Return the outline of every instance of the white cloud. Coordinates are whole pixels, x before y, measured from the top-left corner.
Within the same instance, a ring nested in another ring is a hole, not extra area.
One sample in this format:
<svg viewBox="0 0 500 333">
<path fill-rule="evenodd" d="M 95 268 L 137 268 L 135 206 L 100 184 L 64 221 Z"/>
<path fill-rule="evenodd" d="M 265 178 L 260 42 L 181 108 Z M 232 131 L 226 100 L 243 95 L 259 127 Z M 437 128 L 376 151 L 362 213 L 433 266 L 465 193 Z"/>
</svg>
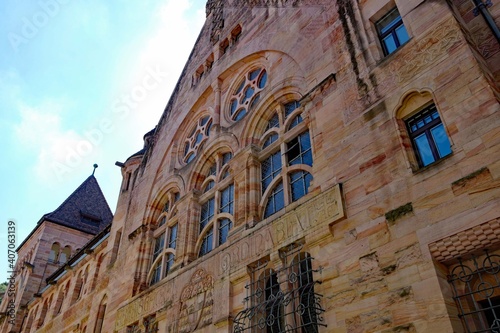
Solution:
<svg viewBox="0 0 500 333">
<path fill-rule="evenodd" d="M 183 0 L 169 0 L 158 10 L 155 19 L 158 23 L 151 33 L 151 37 L 143 43 L 131 66 L 136 70 L 131 71 L 128 87 L 121 90 L 126 94 L 130 93 L 136 85 L 140 85 L 151 69 L 158 69 L 168 74 L 155 89 L 148 91 L 147 97 L 138 104 L 127 123 L 132 124 L 136 134 L 136 140 L 156 125 L 176 84 L 205 19 L 204 8 L 193 9 L 193 1 Z"/>
<path fill-rule="evenodd" d="M 21 118 L 21 122 L 15 126 L 15 134 L 18 141 L 25 148 L 36 156 L 33 165 L 33 170 L 37 180 L 44 184 L 49 184 L 54 183 L 54 180 L 66 180 L 74 171 L 80 167 L 84 158 L 93 153 L 97 147 L 83 137 L 74 130 L 64 129 L 62 123 L 63 111 L 67 107 L 67 103 L 56 101 L 45 101 L 39 105 L 34 107 L 24 104 L 20 104 L 19 109 Z"/>
</svg>

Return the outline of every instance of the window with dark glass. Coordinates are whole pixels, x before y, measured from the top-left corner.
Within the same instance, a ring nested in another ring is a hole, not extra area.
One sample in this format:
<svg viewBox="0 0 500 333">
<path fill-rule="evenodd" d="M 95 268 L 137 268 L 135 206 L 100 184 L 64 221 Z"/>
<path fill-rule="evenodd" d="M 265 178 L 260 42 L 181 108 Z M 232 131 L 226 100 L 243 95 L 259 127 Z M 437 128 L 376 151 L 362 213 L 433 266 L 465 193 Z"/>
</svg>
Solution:
<svg viewBox="0 0 500 333">
<path fill-rule="evenodd" d="M 496 251 L 492 252 L 484 250 L 483 254 L 479 252 L 474 255 L 469 255 L 456 259 L 458 263 L 452 264 L 448 278 L 456 305 L 458 310 L 458 317 L 461 321 L 465 331 L 470 333 L 489 332 L 495 333 L 500 331 L 500 252 Z"/>
<path fill-rule="evenodd" d="M 151 267 L 149 274 L 149 284 L 154 285 L 162 279 L 165 278 L 175 262 L 175 252 L 177 241 L 178 226 L 177 221 L 177 210 L 176 203 L 179 198 L 179 192 L 172 191 L 168 193 L 161 208 L 161 212 L 156 221 L 156 229 L 154 232 L 154 236 L 152 248 Z"/>
<path fill-rule="evenodd" d="M 229 237 L 229 232 L 233 225 L 232 219 L 234 212 L 234 185 L 229 167 L 229 163 L 232 158 L 232 154 L 229 152 L 221 154 L 217 154 L 211 164 L 206 170 L 205 179 L 202 185 L 203 193 L 200 198 L 201 203 L 201 208 L 199 224 L 199 238 L 200 246 L 198 254 L 200 257 L 210 252 L 216 247 L 225 243 Z"/>
<path fill-rule="evenodd" d="M 288 204 L 299 199 L 307 194 L 313 178 L 310 172 L 313 162 L 312 146 L 309 132 L 302 118 L 302 110 L 298 101 L 292 101 L 278 107 L 269 119 L 261 140 L 264 158 L 261 163 L 261 191 L 266 196 L 263 212 L 263 218 L 269 217 L 282 209 Z M 267 151 L 277 149 L 271 153 Z M 280 129 L 285 129 L 283 133 Z"/>
<path fill-rule="evenodd" d="M 405 121 L 418 163 L 420 167 L 424 167 L 437 161 L 450 154 L 451 154 L 451 145 L 435 105 L 433 104 L 423 110 L 412 116 Z"/>
<path fill-rule="evenodd" d="M 137 322 L 131 325 L 127 326 L 127 328 L 126 332 L 129 333 L 140 333 L 139 323 Z"/>
<path fill-rule="evenodd" d="M 158 321 L 157 323 L 156 318 L 153 314 L 152 316 L 146 317 L 143 322 L 144 330 L 145 333 L 154 333 L 158 332 Z"/>
<path fill-rule="evenodd" d="M 250 280 L 245 287 L 247 295 L 244 301 L 247 307 L 234 317 L 233 333 L 259 332 L 272 333 L 296 332 L 301 333 L 318 333 L 321 326 L 326 327 L 323 316 L 324 310 L 321 305 L 321 295 L 315 291 L 315 285 L 322 282 L 314 279 L 314 275 L 319 272 L 312 267 L 313 258 L 306 252 L 300 252 L 301 245 L 292 244 L 289 249 L 280 252 L 280 256 L 283 260 L 283 266 L 276 270 L 271 268 L 269 257 L 263 259 L 247 267 L 250 275 Z"/>
<path fill-rule="evenodd" d="M 401 17 L 397 8 L 395 7 L 383 17 L 375 23 L 379 35 L 380 41 L 382 45 L 385 55 L 388 55 L 392 53 L 398 48 L 409 40 L 408 34 Z"/>
</svg>

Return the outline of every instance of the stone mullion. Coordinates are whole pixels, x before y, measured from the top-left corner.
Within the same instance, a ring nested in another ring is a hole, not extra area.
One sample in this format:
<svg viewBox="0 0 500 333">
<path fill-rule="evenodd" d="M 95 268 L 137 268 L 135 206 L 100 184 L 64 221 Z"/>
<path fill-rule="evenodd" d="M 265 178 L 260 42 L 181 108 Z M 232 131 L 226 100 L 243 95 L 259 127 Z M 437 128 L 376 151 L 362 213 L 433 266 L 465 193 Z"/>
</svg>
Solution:
<svg viewBox="0 0 500 333">
<path fill-rule="evenodd" d="M 253 227 L 259 220 L 259 205 L 261 189 L 260 188 L 260 163 L 255 152 L 251 150 L 247 160 L 247 166 L 245 171 L 246 181 L 239 187 L 241 191 L 240 195 L 245 199 L 245 201 L 241 200 L 243 207 L 238 207 L 240 212 L 244 212 L 239 219 L 240 223 L 246 220 L 246 222 L 249 227 Z"/>
<path fill-rule="evenodd" d="M 147 279 L 148 273 L 151 268 L 152 261 L 151 253 L 152 255 L 152 249 L 154 241 L 153 233 L 150 229 L 150 231 L 148 231 L 144 241 L 145 242 L 144 247 L 144 252 L 142 262 L 143 267 L 141 269 L 141 285 L 148 285 L 148 283 Z"/>
<path fill-rule="evenodd" d="M 284 205 L 285 207 L 289 205 L 291 200 L 290 199 L 290 192 L 287 173 L 288 169 L 286 152 L 287 150 L 287 146 L 286 142 L 282 141 L 280 145 L 281 159 L 282 166 L 282 170 L 280 174 L 282 178 L 283 189 L 284 201 Z"/>
<path fill-rule="evenodd" d="M 199 235 L 198 228 L 200 214 L 199 193 L 193 190 L 192 192 L 187 193 L 186 197 L 182 199 L 182 201 L 178 203 L 178 211 L 186 212 L 186 214 L 179 214 L 178 219 L 178 238 L 176 252 L 176 257 L 174 266 L 184 264 L 186 265 L 196 259 L 197 255 L 195 247 Z"/>
<path fill-rule="evenodd" d="M 218 132 L 220 125 L 221 103 L 221 88 L 222 80 L 218 79 L 212 83 L 212 88 L 214 91 L 214 102 L 213 121 L 214 128 L 215 128 L 217 132 Z"/>
<path fill-rule="evenodd" d="M 219 189 L 215 191 L 214 200 L 214 216 L 212 220 L 213 236 L 213 240 L 212 249 L 215 249 L 218 245 L 219 230 L 218 229 L 218 221 L 220 210 L 220 205 L 221 193 Z"/>
</svg>

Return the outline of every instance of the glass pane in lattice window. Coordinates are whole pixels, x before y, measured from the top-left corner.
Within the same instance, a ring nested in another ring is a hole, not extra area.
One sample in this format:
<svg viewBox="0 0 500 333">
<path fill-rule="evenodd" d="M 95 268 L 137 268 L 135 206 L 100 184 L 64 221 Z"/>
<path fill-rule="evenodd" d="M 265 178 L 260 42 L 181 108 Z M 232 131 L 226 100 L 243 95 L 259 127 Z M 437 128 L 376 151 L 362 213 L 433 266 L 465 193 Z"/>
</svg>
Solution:
<svg viewBox="0 0 500 333">
<path fill-rule="evenodd" d="M 169 233 L 169 242 L 168 247 L 171 248 L 175 249 L 176 247 L 177 233 L 177 229 L 178 225 L 176 224 L 170 228 Z"/>
<path fill-rule="evenodd" d="M 204 204 L 202 206 L 200 218 L 200 232 L 202 231 L 204 227 L 208 224 L 213 217 L 214 215 L 214 198 L 211 198 Z"/>
<path fill-rule="evenodd" d="M 229 186 L 221 192 L 220 211 L 226 213 L 233 214 L 234 194 L 234 185 L 232 184 Z"/>
<path fill-rule="evenodd" d="M 213 228 L 210 228 L 207 233 L 204 237 L 200 250 L 199 255 L 200 257 L 210 252 L 213 248 Z"/>
<path fill-rule="evenodd" d="M 230 219 L 224 218 L 226 219 L 221 219 L 219 222 L 219 245 L 224 244 L 227 240 L 228 235 L 230 230 L 232 226 L 232 223 Z"/>
<path fill-rule="evenodd" d="M 290 179 L 292 199 L 292 202 L 297 200 L 303 196 L 308 193 L 308 189 L 310 185 L 312 179 L 312 175 L 310 173 L 301 170 L 290 174 Z"/>
<path fill-rule="evenodd" d="M 267 204 L 264 213 L 264 218 L 268 217 L 275 213 L 284 208 L 284 201 L 283 184 L 281 181 L 273 190 L 270 194 L 268 198 Z"/>
</svg>

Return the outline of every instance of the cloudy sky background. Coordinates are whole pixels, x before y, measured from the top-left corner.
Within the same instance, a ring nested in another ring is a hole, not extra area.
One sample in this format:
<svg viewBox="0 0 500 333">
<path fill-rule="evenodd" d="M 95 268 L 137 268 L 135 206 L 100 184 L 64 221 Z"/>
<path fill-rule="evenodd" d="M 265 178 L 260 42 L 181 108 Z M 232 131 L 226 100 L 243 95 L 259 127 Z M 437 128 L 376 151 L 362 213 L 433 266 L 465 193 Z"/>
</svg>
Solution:
<svg viewBox="0 0 500 333">
<path fill-rule="evenodd" d="M 1 157 L 0 170 L 2 189 L 0 193 L 0 282 L 7 280 L 7 221 L 14 220 L 17 225 L 17 246 L 29 234 L 43 214 L 53 211 L 92 173 L 94 163 L 99 164 L 96 177 L 114 213 L 121 180 L 120 169 L 114 165 L 115 161 L 121 161 L 142 148 L 142 136 L 156 125 L 193 46 L 205 19 L 205 0 L 147 0 L 135 1 L 113 0 L 106 1 L 88 0 L 49 0 L 31 1 L 3 0 L 0 5 L 0 105 Z"/>
</svg>

